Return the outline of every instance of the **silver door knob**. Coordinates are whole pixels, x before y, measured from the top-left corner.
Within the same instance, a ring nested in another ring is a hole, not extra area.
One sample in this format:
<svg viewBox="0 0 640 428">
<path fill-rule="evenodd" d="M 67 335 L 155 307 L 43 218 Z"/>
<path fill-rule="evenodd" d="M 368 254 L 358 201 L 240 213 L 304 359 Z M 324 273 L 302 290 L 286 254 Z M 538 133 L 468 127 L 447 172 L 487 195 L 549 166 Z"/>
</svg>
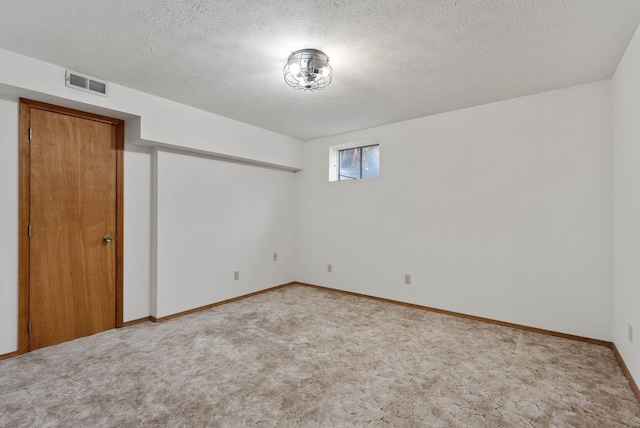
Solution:
<svg viewBox="0 0 640 428">
<path fill-rule="evenodd" d="M 103 242 L 106 243 L 111 243 L 112 241 L 112 240 L 111 236 L 107 235 L 106 234 L 103 238 Z"/>
</svg>

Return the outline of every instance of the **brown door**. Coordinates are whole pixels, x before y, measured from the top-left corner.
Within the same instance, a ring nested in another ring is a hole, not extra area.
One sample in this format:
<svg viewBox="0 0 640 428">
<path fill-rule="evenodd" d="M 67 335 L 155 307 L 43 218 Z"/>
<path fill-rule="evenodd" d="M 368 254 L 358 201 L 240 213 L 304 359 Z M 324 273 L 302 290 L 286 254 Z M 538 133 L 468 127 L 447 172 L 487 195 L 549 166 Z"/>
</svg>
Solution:
<svg viewBox="0 0 640 428">
<path fill-rule="evenodd" d="M 30 108 L 29 221 L 30 226 L 29 251 L 29 349 L 32 350 L 100 332 L 116 327 L 116 254 L 117 192 L 116 161 L 117 155 L 116 126 L 105 122 L 37 108 Z"/>
</svg>

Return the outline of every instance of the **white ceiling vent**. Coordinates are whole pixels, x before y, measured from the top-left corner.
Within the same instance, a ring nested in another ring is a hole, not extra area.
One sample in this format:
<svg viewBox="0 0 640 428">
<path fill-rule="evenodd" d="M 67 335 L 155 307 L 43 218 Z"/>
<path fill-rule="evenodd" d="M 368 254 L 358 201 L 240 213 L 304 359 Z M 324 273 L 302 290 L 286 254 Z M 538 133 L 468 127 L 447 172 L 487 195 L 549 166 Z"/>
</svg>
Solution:
<svg viewBox="0 0 640 428">
<path fill-rule="evenodd" d="M 66 70 L 65 86 L 89 92 L 107 97 L 108 95 L 108 83 L 83 74 L 68 70 Z"/>
</svg>

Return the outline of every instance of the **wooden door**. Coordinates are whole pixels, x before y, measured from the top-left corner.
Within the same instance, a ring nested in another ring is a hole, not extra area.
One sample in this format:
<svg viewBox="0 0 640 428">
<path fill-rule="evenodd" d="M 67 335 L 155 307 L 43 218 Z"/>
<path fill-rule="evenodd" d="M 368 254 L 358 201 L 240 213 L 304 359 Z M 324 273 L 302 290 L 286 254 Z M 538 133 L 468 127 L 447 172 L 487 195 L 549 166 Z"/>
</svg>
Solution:
<svg viewBox="0 0 640 428">
<path fill-rule="evenodd" d="M 116 306 L 118 191 L 117 167 L 118 151 L 117 125 L 93 118 L 79 117 L 69 113 L 31 107 L 29 114 L 30 141 L 29 146 L 29 209 L 28 294 L 28 349 L 32 350 L 93 334 L 116 327 L 117 313 Z"/>
</svg>

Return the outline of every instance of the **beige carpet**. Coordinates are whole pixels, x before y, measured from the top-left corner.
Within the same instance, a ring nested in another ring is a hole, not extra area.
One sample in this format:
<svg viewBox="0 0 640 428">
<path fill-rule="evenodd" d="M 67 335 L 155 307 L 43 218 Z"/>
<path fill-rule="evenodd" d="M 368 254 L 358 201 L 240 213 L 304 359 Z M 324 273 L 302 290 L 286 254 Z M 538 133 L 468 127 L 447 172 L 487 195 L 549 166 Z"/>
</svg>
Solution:
<svg viewBox="0 0 640 428">
<path fill-rule="evenodd" d="M 427 427 L 640 427 L 640 406 L 609 348 L 556 338 L 300 286 L 291 286 L 160 324 L 146 323 L 73 341 L 0 362 L 0 427 L 77 427 L 173 426 L 339 427 L 366 426 Z"/>
</svg>

